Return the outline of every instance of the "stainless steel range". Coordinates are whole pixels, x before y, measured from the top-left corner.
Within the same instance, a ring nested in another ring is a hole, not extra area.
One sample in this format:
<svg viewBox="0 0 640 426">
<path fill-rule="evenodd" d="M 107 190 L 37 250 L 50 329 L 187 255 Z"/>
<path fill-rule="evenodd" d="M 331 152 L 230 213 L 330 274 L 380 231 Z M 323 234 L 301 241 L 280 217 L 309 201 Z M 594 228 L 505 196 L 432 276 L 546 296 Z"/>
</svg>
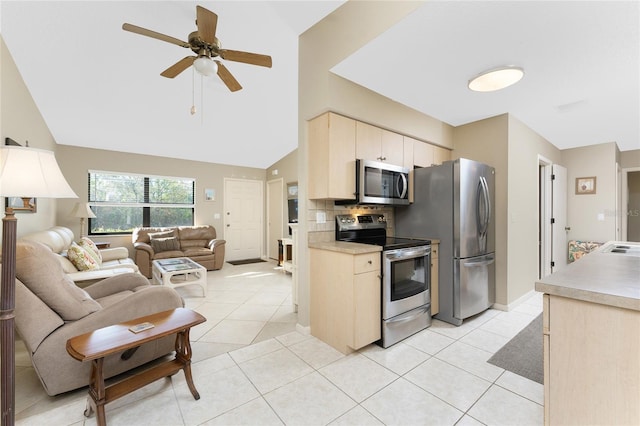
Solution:
<svg viewBox="0 0 640 426">
<path fill-rule="evenodd" d="M 381 321 L 382 339 L 377 343 L 385 348 L 431 325 L 430 290 L 431 241 L 427 240 L 387 237 L 386 233 L 387 223 L 384 214 L 364 214 L 362 215 L 336 215 L 336 240 L 361 243 L 382 246 L 382 272 L 382 316 Z"/>
</svg>

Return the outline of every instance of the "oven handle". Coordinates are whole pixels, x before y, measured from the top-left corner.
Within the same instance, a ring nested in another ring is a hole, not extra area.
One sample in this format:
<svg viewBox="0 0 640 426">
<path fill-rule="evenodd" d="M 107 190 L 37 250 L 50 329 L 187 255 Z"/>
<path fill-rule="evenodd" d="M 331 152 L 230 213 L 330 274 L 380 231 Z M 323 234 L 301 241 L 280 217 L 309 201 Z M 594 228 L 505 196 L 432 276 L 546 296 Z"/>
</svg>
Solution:
<svg viewBox="0 0 640 426">
<path fill-rule="evenodd" d="M 418 249 L 405 249 L 393 250 L 388 252 L 384 252 L 384 254 L 387 259 L 396 261 L 399 260 L 408 260 L 413 258 L 424 257 L 430 253 L 430 248 L 422 248 Z"/>
<path fill-rule="evenodd" d="M 414 320 L 415 318 L 428 312 L 430 308 L 430 305 L 426 305 L 422 307 L 417 309 L 419 312 L 413 314 L 408 316 L 404 316 L 407 314 L 398 315 L 400 316 L 390 319 L 384 321 L 387 323 L 393 323 L 395 324 L 402 323 Z"/>
</svg>

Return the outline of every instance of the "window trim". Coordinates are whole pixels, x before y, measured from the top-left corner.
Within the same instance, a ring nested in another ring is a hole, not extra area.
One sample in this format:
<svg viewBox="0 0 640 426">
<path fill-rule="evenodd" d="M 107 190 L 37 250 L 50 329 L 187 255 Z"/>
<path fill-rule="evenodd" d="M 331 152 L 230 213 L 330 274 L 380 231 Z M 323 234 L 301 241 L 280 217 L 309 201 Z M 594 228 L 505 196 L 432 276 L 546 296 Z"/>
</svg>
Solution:
<svg viewBox="0 0 640 426">
<path fill-rule="evenodd" d="M 89 169 L 87 173 L 87 197 L 90 206 L 103 207 L 139 207 L 143 209 L 143 222 L 142 226 L 152 226 L 144 223 L 151 217 L 149 213 L 151 208 L 190 208 L 192 211 L 192 225 L 195 224 L 196 200 L 196 179 L 189 177 L 165 176 L 161 175 L 137 173 L 97 170 Z M 193 203 L 189 204 L 173 203 L 152 203 L 148 202 L 148 185 L 145 183 L 145 201 L 140 203 L 134 203 L 130 202 L 124 203 L 116 203 L 108 201 L 91 201 L 91 174 L 116 175 L 120 176 L 124 175 L 134 177 L 141 177 L 144 179 L 161 179 L 189 181 L 192 183 L 192 191 Z M 88 219 L 88 235 L 131 235 L 132 231 L 126 232 L 115 232 L 95 233 L 91 231 L 91 224 L 92 218 Z"/>
</svg>

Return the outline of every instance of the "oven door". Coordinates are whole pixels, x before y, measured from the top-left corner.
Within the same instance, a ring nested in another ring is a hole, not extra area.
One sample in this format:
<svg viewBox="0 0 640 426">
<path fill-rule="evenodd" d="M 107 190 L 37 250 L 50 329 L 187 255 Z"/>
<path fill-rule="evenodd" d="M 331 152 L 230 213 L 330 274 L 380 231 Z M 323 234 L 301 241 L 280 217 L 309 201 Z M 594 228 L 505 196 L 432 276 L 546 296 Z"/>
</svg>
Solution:
<svg viewBox="0 0 640 426">
<path fill-rule="evenodd" d="M 383 298 L 382 309 L 383 319 L 387 320 L 416 308 L 430 303 L 430 246 L 421 246 L 416 247 L 382 251 L 383 263 Z"/>
</svg>

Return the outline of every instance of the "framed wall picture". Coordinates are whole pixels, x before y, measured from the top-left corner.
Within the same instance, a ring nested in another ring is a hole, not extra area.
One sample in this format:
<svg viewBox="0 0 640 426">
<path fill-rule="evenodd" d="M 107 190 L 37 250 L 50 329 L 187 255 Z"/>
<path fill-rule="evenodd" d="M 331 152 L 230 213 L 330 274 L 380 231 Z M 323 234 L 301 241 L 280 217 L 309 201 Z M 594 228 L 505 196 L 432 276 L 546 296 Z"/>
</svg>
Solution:
<svg viewBox="0 0 640 426">
<path fill-rule="evenodd" d="M 582 177 L 576 178 L 575 189 L 575 195 L 596 194 L 596 176 L 590 177 Z"/>
<path fill-rule="evenodd" d="M 37 203 L 36 198 L 31 198 L 23 197 L 25 198 L 17 197 L 5 197 L 5 208 L 9 207 L 13 208 L 14 212 L 28 212 L 33 213 L 37 212 Z"/>
<path fill-rule="evenodd" d="M 215 190 L 213 189 L 205 189 L 204 191 L 205 197 L 205 201 L 215 201 Z"/>
</svg>

